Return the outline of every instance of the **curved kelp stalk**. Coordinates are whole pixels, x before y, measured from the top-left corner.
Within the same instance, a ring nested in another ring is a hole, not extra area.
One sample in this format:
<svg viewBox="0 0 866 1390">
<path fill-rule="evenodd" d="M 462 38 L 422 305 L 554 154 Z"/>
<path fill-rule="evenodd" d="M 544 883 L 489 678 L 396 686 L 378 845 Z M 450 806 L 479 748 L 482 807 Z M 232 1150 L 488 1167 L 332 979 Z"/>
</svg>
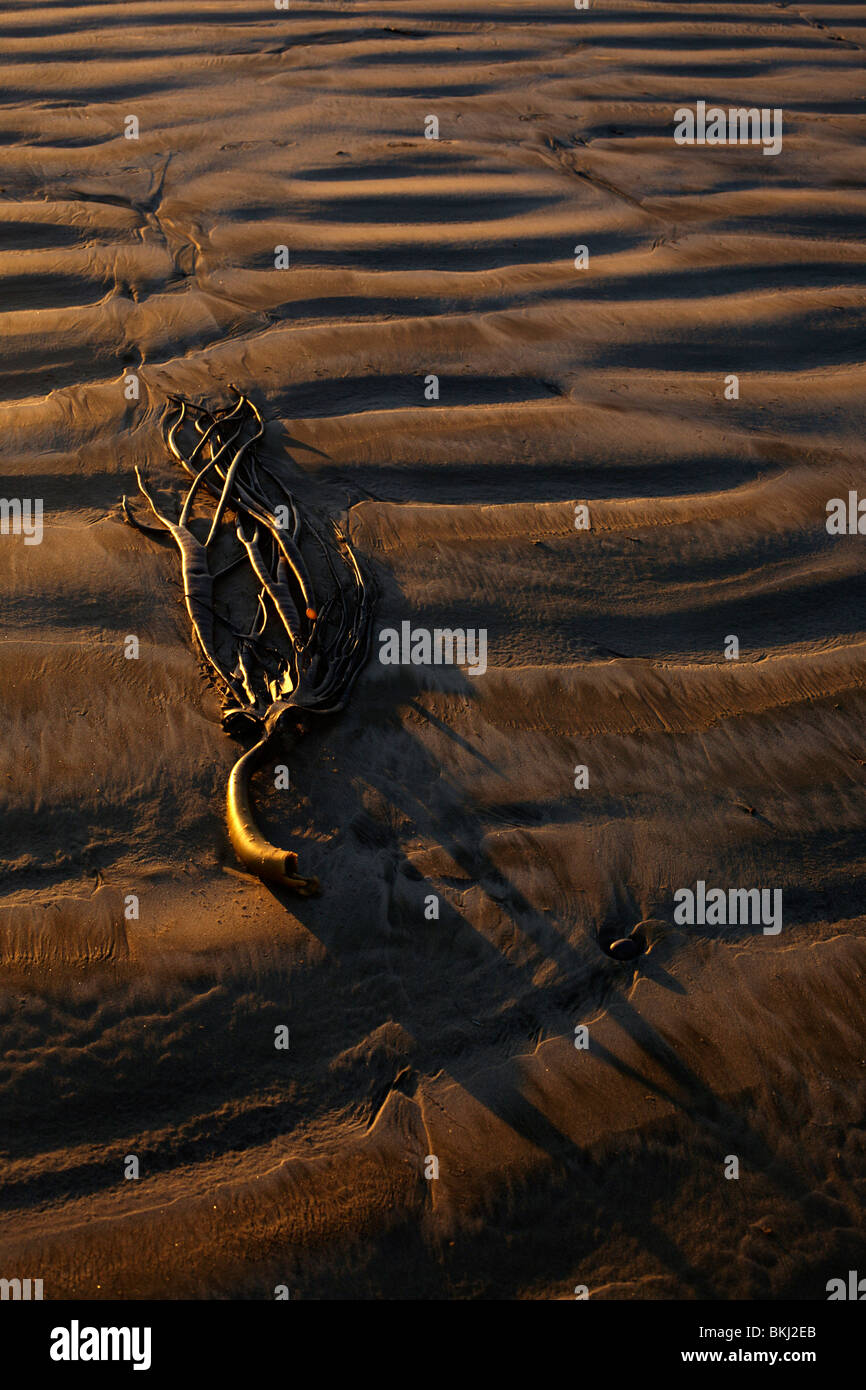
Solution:
<svg viewBox="0 0 866 1390">
<path fill-rule="evenodd" d="M 265 430 L 261 416 L 251 400 L 233 388 L 238 400 L 230 407 L 212 413 L 180 396 L 170 396 L 162 424 L 167 449 L 191 479 L 175 522 L 159 506 L 148 482 L 135 470 L 141 492 L 159 525 L 139 521 L 124 496 L 123 513 L 130 523 L 148 534 L 168 535 L 179 549 L 184 600 L 196 644 L 222 695 L 224 729 L 231 733 L 250 731 L 256 740 L 231 769 L 227 790 L 227 822 L 232 845 L 243 864 L 262 879 L 307 895 L 319 892 L 318 879 L 297 873 L 297 854 L 271 845 L 257 824 L 251 804 L 250 777 L 267 758 L 275 740 L 292 731 L 302 734 L 304 714 L 341 711 L 369 652 L 373 591 L 345 535 L 333 521 L 327 526 L 303 515 L 280 469 L 260 458 L 256 448 Z M 194 518 L 196 502 L 208 496 L 215 505 Z M 325 597 L 318 604 L 314 570 Z"/>
</svg>

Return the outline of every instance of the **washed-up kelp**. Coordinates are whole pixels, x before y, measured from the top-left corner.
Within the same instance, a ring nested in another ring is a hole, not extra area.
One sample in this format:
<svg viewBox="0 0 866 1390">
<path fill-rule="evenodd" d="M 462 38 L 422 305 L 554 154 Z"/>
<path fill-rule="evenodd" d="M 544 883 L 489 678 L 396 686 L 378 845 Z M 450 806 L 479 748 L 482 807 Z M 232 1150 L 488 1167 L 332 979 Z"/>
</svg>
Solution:
<svg viewBox="0 0 866 1390">
<path fill-rule="evenodd" d="M 212 412 L 179 396 L 170 396 L 162 423 L 167 450 L 191 479 L 174 522 L 156 500 L 150 485 L 136 469 L 139 488 L 160 525 L 141 522 L 123 497 L 125 519 L 142 531 L 170 536 L 180 552 L 184 599 L 197 647 L 221 692 L 224 727 L 230 733 L 251 733 L 255 742 L 231 769 L 227 791 L 227 818 L 231 842 L 242 863 L 262 878 L 307 895 L 319 891 L 318 880 L 297 873 L 297 854 L 273 846 L 257 826 L 250 803 L 250 777 L 267 757 L 275 737 L 304 731 L 302 715 L 314 712 L 326 714 L 342 710 L 369 652 L 372 589 L 346 537 L 337 525 L 303 515 L 279 466 L 265 460 L 257 448 L 265 429 L 255 404 L 234 388 L 238 400 L 230 407 Z M 326 594 L 320 603 L 314 591 L 313 571 Z M 197 502 L 203 515 L 193 516 Z"/>
</svg>

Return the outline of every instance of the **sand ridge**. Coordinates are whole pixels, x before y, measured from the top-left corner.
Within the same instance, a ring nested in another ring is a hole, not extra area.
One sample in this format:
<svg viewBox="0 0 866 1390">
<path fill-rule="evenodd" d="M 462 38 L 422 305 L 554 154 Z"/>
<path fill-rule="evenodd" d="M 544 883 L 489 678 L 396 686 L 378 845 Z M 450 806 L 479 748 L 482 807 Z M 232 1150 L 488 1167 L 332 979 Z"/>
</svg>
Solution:
<svg viewBox="0 0 866 1390">
<path fill-rule="evenodd" d="M 577 1283 L 599 1298 L 823 1297 L 825 1281 L 862 1259 L 864 1047 L 864 572 L 860 537 L 827 534 L 825 502 L 864 484 L 866 264 L 862 86 L 866 6 L 613 2 L 603 6 L 294 1 L 286 14 L 232 0 L 6 4 L 0 19 L 0 447 L 4 495 L 44 499 L 43 543 L 0 535 L 4 894 L 0 908 L 1 1274 L 41 1273 L 48 1297 L 272 1297 L 277 1282 L 299 1297 L 571 1297 Z M 486 628 L 488 672 L 383 668 L 373 656 L 344 715 L 311 731 L 293 762 L 291 802 L 260 777 L 263 822 L 325 885 L 321 901 L 281 898 L 239 869 L 221 822 L 226 773 L 237 754 L 191 644 L 173 553 L 124 527 L 118 505 L 139 466 L 170 487 L 159 421 L 169 391 L 220 405 L 235 382 L 269 419 L 266 446 L 303 504 L 339 520 L 378 577 L 377 623 Z M 673 891 L 699 880 L 784 890 L 785 930 L 673 926 Z M 676 146 L 672 113 L 696 101 L 783 109 L 784 149 Z M 649 918 L 664 925 L 637 966 L 618 965 L 600 950 L 599 935 Z M 723 1179 L 730 1153 L 740 1155 L 740 1183 Z M 124 1181 L 126 1155 L 140 1157 L 141 1178 Z M 289 1052 L 273 1048 L 277 1026 L 291 1027 Z"/>
</svg>

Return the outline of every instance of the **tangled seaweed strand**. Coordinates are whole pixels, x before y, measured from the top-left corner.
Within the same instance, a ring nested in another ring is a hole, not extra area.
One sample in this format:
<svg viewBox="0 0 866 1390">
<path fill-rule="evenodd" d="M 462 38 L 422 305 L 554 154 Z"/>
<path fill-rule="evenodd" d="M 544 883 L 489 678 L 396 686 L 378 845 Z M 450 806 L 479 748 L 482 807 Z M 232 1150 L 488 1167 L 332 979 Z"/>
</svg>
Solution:
<svg viewBox="0 0 866 1390">
<path fill-rule="evenodd" d="M 262 878 L 305 895 L 319 892 L 319 880 L 297 873 L 297 854 L 274 847 L 259 830 L 251 810 L 249 782 L 276 734 L 303 731 L 300 713 L 335 713 L 343 708 L 369 652 L 373 594 L 347 539 L 333 521 L 328 532 L 301 511 L 283 479 L 256 451 L 265 427 L 251 400 L 235 388 L 236 404 L 213 413 L 177 395 L 170 395 L 162 423 L 167 450 L 192 479 L 175 522 L 162 511 L 137 468 L 138 487 L 160 525 L 154 526 L 136 518 L 125 495 L 122 508 L 127 521 L 143 532 L 170 536 L 180 551 L 184 599 L 196 643 L 223 696 L 223 726 L 229 733 L 251 731 L 258 740 L 233 766 L 227 786 L 227 819 L 232 844 L 243 864 Z M 254 616 L 246 632 L 215 607 L 215 587 L 230 574 L 257 593 Z M 317 604 L 312 579 L 301 545 L 308 539 L 314 542 L 327 570 L 330 591 L 322 604 Z M 192 517 L 200 493 L 209 494 L 216 504 L 207 517 Z M 220 567 L 212 570 L 211 556 L 223 551 Z"/>
</svg>

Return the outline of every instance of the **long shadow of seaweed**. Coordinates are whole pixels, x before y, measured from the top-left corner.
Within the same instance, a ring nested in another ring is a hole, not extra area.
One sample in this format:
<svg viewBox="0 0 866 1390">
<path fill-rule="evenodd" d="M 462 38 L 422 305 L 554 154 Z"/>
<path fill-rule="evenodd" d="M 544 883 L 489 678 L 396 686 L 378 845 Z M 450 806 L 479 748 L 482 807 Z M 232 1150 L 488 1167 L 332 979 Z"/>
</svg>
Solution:
<svg viewBox="0 0 866 1390">
<path fill-rule="evenodd" d="M 522 1094 L 516 1077 L 502 1083 L 503 1054 L 513 1059 L 543 1036 L 570 1033 L 575 1022 L 604 1003 L 652 1067 L 636 1068 L 596 1041 L 591 1048 L 611 1069 L 666 1100 L 719 1147 L 719 1172 L 724 1155 L 734 1150 L 790 1200 L 807 1195 L 810 1187 L 785 1167 L 747 1118 L 715 1093 L 626 998 L 622 985 L 633 978 L 603 955 L 592 935 L 579 949 L 549 912 L 539 910 L 493 860 L 483 843 L 490 827 L 467 804 L 452 800 L 444 817 L 434 812 L 424 792 L 444 775 L 423 747 L 402 728 L 401 737 L 415 746 L 399 758 L 404 776 L 366 763 L 363 788 L 342 786 L 347 834 L 368 847 L 376 876 L 384 880 L 385 894 L 378 894 L 381 913 L 359 911 L 357 883 L 350 902 L 338 888 L 334 905 L 290 902 L 291 910 L 355 979 L 354 989 L 371 1007 L 362 1027 L 366 1031 L 395 1019 L 414 1038 L 413 1072 L 444 1072 L 524 1140 L 544 1152 L 563 1179 L 591 1183 L 597 1220 L 602 1227 L 630 1230 L 666 1269 L 701 1299 L 717 1297 L 713 1273 L 697 1267 L 645 1209 L 632 1200 L 626 1218 L 620 1196 L 608 1193 L 593 1158 Z M 419 903 L 427 894 L 441 895 L 442 883 L 422 879 L 400 846 L 399 837 L 372 823 L 361 794 L 371 788 L 412 836 L 428 837 L 442 845 L 468 882 L 483 889 L 504 929 L 522 942 L 524 959 L 506 955 L 451 902 L 435 928 L 447 937 L 448 984 L 430 1005 L 430 946 L 416 925 L 405 921 L 406 885 L 413 885 Z M 616 920 L 628 930 L 639 910 L 622 884 L 602 914 L 602 921 Z M 652 954 L 637 965 L 669 990 L 683 991 Z M 391 713 L 396 724 L 400 705 L 419 714 L 420 704 L 396 693 Z M 329 856 L 332 891 L 341 871 L 340 852 Z M 538 983 L 539 973 L 553 961 L 557 970 L 552 982 Z M 390 986 L 383 994 L 382 953 L 388 957 Z M 484 1083 L 489 1065 L 497 1065 L 497 1087 Z M 643 1193 L 646 1209 L 669 1192 Z M 367 986 L 364 972 L 371 958 L 379 965 Z M 391 1089 L 385 1086 L 375 1096 L 375 1109 L 383 1104 Z M 459 682 L 461 699 L 472 694 L 471 681 Z M 368 947 L 359 939 L 358 928 L 372 934 Z M 467 752 L 467 740 L 454 731 L 450 735 Z M 481 1025 L 472 1015 L 486 1010 L 489 1018 Z M 655 1068 L 668 1080 L 653 1079 Z M 407 1091 L 405 1076 L 396 1089 Z"/>
</svg>

